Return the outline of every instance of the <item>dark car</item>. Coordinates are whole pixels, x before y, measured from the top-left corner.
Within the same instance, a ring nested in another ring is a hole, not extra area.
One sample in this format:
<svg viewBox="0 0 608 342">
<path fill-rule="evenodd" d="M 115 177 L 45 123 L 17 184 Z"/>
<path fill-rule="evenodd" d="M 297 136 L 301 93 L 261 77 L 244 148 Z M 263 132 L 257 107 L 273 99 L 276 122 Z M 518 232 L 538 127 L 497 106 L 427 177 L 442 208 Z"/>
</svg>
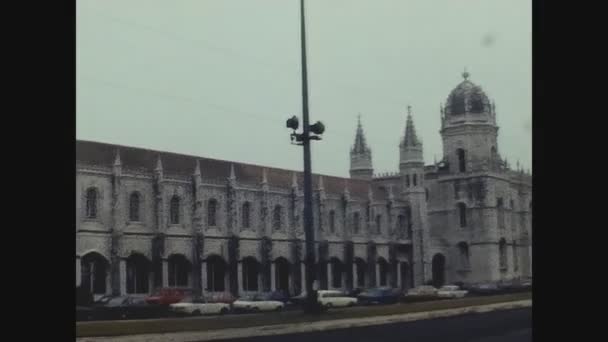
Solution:
<svg viewBox="0 0 608 342">
<path fill-rule="evenodd" d="M 268 301 L 269 300 L 279 301 L 285 303 L 286 303 L 290 301 L 290 297 L 283 291 L 275 291 L 267 294 Z"/>
<path fill-rule="evenodd" d="M 110 299 L 107 303 L 94 306 L 93 313 L 94 317 L 100 319 L 125 319 L 148 318 L 155 318 L 168 316 L 169 312 L 168 306 L 148 303 L 143 297 L 129 296 L 118 296 Z"/>
<path fill-rule="evenodd" d="M 362 292 L 357 296 L 358 302 L 365 305 L 374 304 L 393 304 L 398 302 L 400 297 L 400 293 L 396 290 L 391 288 L 374 288 Z"/>
<path fill-rule="evenodd" d="M 490 295 L 499 294 L 503 292 L 503 288 L 502 290 L 497 284 L 493 283 L 481 283 L 479 284 L 475 284 L 467 287 L 467 292 L 468 290 L 469 294 L 476 295 Z"/>
<path fill-rule="evenodd" d="M 360 288 L 356 288 L 347 292 L 347 296 L 350 297 L 359 297 L 357 296 L 363 292 L 364 291 Z"/>
</svg>

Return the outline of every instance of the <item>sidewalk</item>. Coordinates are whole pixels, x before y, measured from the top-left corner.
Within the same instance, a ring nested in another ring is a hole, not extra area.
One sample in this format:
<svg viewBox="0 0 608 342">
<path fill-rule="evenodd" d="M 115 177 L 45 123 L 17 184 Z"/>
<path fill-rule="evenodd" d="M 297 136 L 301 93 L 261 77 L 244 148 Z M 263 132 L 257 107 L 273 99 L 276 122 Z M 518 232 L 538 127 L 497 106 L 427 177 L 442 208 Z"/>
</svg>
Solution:
<svg viewBox="0 0 608 342">
<path fill-rule="evenodd" d="M 160 342 L 164 341 L 171 342 L 198 342 L 253 337 L 322 331 L 336 329 L 344 329 L 376 325 L 440 318 L 475 313 L 484 313 L 492 311 L 531 307 L 533 302 L 529 299 L 519 301 L 466 307 L 450 309 L 394 315 L 359 318 L 337 319 L 324 321 L 284 324 L 243 328 L 239 328 L 192 332 L 182 332 L 134 335 L 110 337 L 93 337 L 77 338 L 78 342 L 95 342 L 99 341 L 112 342 Z"/>
</svg>

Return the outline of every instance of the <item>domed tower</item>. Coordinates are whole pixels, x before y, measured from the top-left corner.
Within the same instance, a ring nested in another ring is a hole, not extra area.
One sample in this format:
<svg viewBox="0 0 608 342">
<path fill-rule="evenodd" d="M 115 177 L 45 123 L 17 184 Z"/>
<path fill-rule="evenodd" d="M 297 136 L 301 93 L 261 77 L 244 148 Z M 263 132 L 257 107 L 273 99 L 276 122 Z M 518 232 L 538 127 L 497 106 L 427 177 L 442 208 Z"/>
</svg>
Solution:
<svg viewBox="0 0 608 342">
<path fill-rule="evenodd" d="M 371 149 L 367 146 L 359 114 L 358 123 L 354 145 L 351 149 L 350 154 L 350 178 L 371 180 L 373 176 L 372 156 Z"/>
<path fill-rule="evenodd" d="M 497 142 L 498 126 L 496 125 L 495 106 L 491 103 L 482 89 L 469 80 L 469 74 L 465 71 L 462 75 L 464 79 L 448 96 L 445 106 L 441 108 L 441 128 L 440 132 L 442 137 L 444 161 L 448 161 L 450 172 L 459 173 L 477 171 L 485 171 L 496 169 L 500 161 Z"/>
</svg>

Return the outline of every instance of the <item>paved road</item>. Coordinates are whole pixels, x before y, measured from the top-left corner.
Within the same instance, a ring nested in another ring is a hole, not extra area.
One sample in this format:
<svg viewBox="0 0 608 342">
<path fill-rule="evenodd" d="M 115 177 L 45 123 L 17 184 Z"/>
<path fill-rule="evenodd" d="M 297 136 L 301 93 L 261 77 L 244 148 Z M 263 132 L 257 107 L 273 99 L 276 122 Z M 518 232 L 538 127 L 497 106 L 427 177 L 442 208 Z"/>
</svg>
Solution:
<svg viewBox="0 0 608 342">
<path fill-rule="evenodd" d="M 294 342 L 333 342 L 337 341 L 364 342 L 388 341 L 405 342 L 409 341 L 416 342 L 434 341 L 467 342 L 523 342 L 532 341 L 532 325 L 531 308 L 526 308 L 478 314 L 473 314 L 449 318 L 444 318 L 404 323 L 400 323 L 311 333 L 256 337 L 228 340 L 234 342 L 281 342 L 285 341 Z"/>
</svg>

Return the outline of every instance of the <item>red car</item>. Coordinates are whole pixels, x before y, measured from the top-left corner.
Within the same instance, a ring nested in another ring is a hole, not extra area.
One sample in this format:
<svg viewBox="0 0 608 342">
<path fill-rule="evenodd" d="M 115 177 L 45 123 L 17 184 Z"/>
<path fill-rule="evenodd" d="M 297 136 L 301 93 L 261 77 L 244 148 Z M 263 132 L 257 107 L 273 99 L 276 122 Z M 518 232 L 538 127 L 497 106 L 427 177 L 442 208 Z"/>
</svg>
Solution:
<svg viewBox="0 0 608 342">
<path fill-rule="evenodd" d="M 188 289 L 180 288 L 160 288 L 153 294 L 145 298 L 145 301 L 150 304 L 168 305 L 180 302 L 183 298 L 189 295 L 192 295 L 192 290 Z"/>
</svg>

